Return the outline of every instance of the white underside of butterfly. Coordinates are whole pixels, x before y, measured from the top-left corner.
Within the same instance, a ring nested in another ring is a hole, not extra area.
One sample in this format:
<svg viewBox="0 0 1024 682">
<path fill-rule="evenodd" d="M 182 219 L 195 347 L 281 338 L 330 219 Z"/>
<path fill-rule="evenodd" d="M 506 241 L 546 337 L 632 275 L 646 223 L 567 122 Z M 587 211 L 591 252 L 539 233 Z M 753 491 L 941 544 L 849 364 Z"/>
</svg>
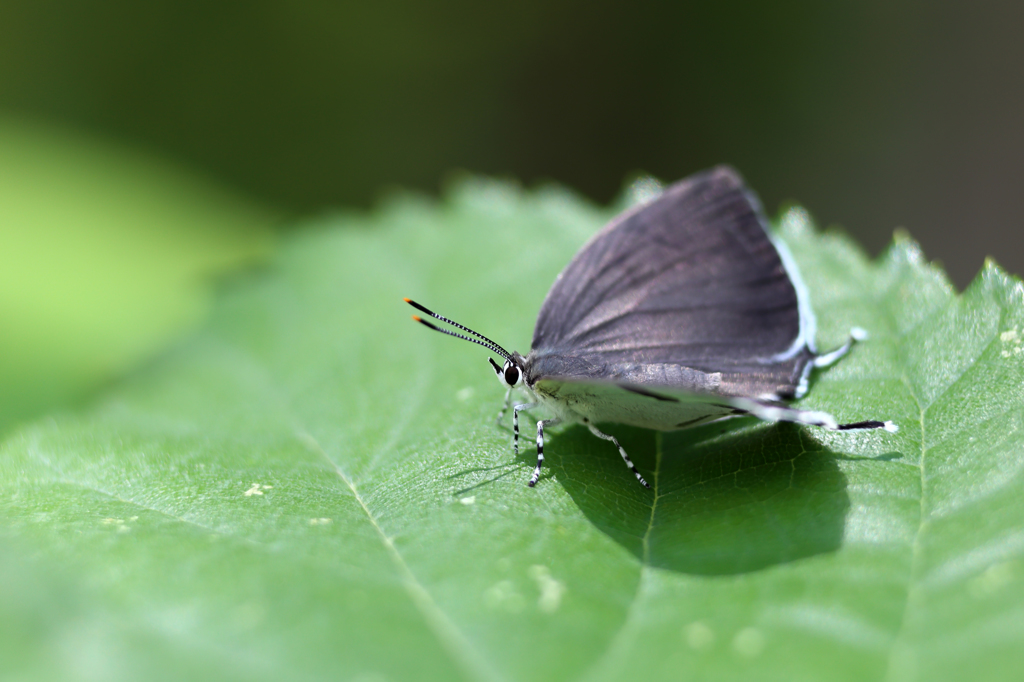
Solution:
<svg viewBox="0 0 1024 682">
<path fill-rule="evenodd" d="M 539 408 L 551 417 L 537 421 L 537 463 L 527 485 L 538 483 L 544 460 L 544 428 L 559 423 L 582 423 L 597 437 L 611 441 L 640 483 L 650 488 L 615 437 L 599 431 L 595 424 L 616 423 L 663 431 L 677 430 L 746 414 L 770 422 L 787 421 L 839 431 L 871 429 L 898 430 L 891 421 L 868 420 L 842 424 L 829 413 L 792 408 L 785 401 L 804 397 L 812 369 L 827 367 L 842 358 L 867 333 L 856 327 L 846 345 L 822 355 L 814 347 L 815 321 L 806 288 L 785 245 L 770 239 L 759 203 L 732 168 L 720 167 L 688 178 L 667 189 L 658 199 L 621 214 L 586 244 L 557 278 L 539 313 L 530 355 L 511 353 L 487 338 L 406 298 L 417 309 L 470 335 L 464 335 L 413 317 L 431 329 L 482 345 L 505 359 L 503 366 L 488 358 L 507 394 L 498 421 L 513 407 L 513 449 L 518 454 L 519 412 Z M 526 395 L 526 402 L 511 406 L 516 389 Z"/>
</svg>

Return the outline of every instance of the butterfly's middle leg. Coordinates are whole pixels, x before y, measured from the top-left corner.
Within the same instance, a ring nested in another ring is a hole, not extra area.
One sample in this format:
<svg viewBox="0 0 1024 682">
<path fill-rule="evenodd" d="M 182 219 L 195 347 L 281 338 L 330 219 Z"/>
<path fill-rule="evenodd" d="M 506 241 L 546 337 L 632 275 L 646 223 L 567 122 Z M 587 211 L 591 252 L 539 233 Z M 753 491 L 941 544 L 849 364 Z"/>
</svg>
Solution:
<svg viewBox="0 0 1024 682">
<path fill-rule="evenodd" d="M 538 457 L 536 466 L 533 474 L 528 483 L 528 487 L 534 487 L 538 481 L 544 459 L 543 450 L 544 438 L 543 431 L 545 426 L 552 425 L 559 423 L 562 419 L 554 418 L 552 419 L 537 421 L 537 447 Z"/>
<path fill-rule="evenodd" d="M 636 477 L 639 482 L 648 489 L 652 488 L 641 475 L 625 451 L 614 436 L 602 433 L 591 424 L 587 424 L 589 430 L 596 436 L 602 439 L 612 442 L 618 449 L 621 456 L 626 464 Z"/>
</svg>

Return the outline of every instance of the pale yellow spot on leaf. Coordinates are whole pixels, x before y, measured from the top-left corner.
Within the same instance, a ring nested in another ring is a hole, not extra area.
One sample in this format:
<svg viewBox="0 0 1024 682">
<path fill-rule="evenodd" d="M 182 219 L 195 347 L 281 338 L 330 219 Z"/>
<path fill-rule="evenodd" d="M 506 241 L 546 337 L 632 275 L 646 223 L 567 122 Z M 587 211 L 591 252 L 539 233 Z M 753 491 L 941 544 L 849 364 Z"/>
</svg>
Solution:
<svg viewBox="0 0 1024 682">
<path fill-rule="evenodd" d="M 257 483 L 253 483 L 249 489 L 244 493 L 245 496 L 262 495 L 264 494 L 263 491 L 273 489 L 273 485 L 265 485 Z"/>
<path fill-rule="evenodd" d="M 484 602 L 486 606 L 492 609 L 501 609 L 513 613 L 518 613 L 522 611 L 526 602 L 521 595 L 517 592 L 512 582 L 508 580 L 504 580 L 499 582 L 487 589 L 484 593 Z"/>
<path fill-rule="evenodd" d="M 548 568 L 542 565 L 534 565 L 529 568 L 529 575 L 537 584 L 540 594 L 538 600 L 538 608 L 545 613 L 553 613 L 558 609 L 566 589 L 564 583 L 552 577 Z"/>
<path fill-rule="evenodd" d="M 701 621 L 697 621 L 691 623 L 684 628 L 683 635 L 688 645 L 695 650 L 705 650 L 709 648 L 714 644 L 715 638 L 714 632 L 708 625 Z"/>
<path fill-rule="evenodd" d="M 750 658 L 756 657 L 763 652 L 765 645 L 765 639 L 761 631 L 753 627 L 748 627 L 739 631 L 734 638 L 732 644 L 735 651 L 742 656 Z"/>
<path fill-rule="evenodd" d="M 1015 579 L 1016 567 L 1013 562 L 1000 562 L 990 566 L 979 575 L 970 580 L 967 584 L 968 592 L 974 597 L 980 599 L 995 595 Z"/>
</svg>

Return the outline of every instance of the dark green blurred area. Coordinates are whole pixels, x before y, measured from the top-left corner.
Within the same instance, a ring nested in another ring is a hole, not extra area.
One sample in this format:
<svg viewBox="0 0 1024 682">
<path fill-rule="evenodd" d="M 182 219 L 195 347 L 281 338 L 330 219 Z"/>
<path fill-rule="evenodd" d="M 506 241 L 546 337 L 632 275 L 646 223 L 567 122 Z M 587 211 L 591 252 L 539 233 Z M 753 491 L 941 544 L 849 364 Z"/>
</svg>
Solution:
<svg viewBox="0 0 1024 682">
<path fill-rule="evenodd" d="M 773 212 L 784 199 L 799 199 L 825 224 L 840 223 L 875 252 L 889 240 L 893 227 L 907 226 L 931 256 L 943 260 L 961 287 L 990 253 L 1014 272 L 1024 271 L 1019 230 L 1023 203 L 1024 3 L 944 1 L 636 3 L 526 1 L 507 5 L 464 1 L 347 3 L 305 2 L 210 3 L 163 1 L 91 3 L 23 0 L 0 2 L 0 108 L 116 136 L 209 171 L 253 196 L 293 211 L 310 212 L 329 205 L 366 205 L 390 185 L 436 190 L 452 169 L 513 176 L 525 182 L 554 179 L 603 202 L 615 195 L 627 175 L 640 169 L 669 180 L 721 161 L 737 165 Z"/>
<path fill-rule="evenodd" d="M 173 1 L 83 3 L 64 0 L 0 0 L 0 333 L 0 428 L 52 406 L 65 403 L 142 361 L 202 318 L 213 279 L 268 254 L 271 221 L 341 206 L 367 206 L 396 185 L 437 193 L 454 171 L 512 176 L 530 185 L 553 180 L 606 203 L 637 173 L 648 172 L 669 181 L 717 163 L 734 163 L 773 212 L 787 199 L 805 203 L 823 225 L 839 223 L 875 253 L 888 242 L 895 226 L 906 226 L 964 287 L 989 253 L 1012 272 L 1024 272 L 1021 230 L 1024 176 L 1024 2 L 676 3 L 524 2 L 507 5 L 461 1 L 346 3 L 306 2 L 208 3 Z"/>
</svg>

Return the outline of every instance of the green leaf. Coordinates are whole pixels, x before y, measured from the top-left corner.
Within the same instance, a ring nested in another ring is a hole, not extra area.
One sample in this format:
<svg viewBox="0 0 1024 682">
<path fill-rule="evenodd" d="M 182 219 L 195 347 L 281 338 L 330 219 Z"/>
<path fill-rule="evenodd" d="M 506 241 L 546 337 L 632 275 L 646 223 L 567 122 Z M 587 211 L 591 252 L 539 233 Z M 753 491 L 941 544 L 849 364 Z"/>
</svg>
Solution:
<svg viewBox="0 0 1024 682">
<path fill-rule="evenodd" d="M 0 117 L 0 292 L 0 315 L 4 324 L 0 348 L 0 430 L 22 418 L 76 398 L 139 363 L 201 320 L 209 307 L 211 277 L 266 256 L 270 249 L 269 212 L 206 179 L 112 143 L 18 119 Z"/>
<path fill-rule="evenodd" d="M 410 323 L 402 296 L 411 296 L 515 349 L 528 350 L 534 316 L 554 276 L 608 215 L 559 190 L 522 193 L 510 185 L 476 181 L 464 183 L 441 205 L 413 197 L 397 198 L 371 215 L 341 215 L 292 234 L 271 269 L 237 283 L 222 296 L 209 329 L 88 408 L 25 427 L 7 439 L 0 455 L 0 523 L 17 559 L 0 566 L 0 622 L 21 638 L 0 637 L 0 670 L 14 676 L 78 679 L 100 672 L 103 679 L 453 679 L 482 680 L 771 679 L 1001 680 L 1024 665 L 1024 401 L 1024 288 L 991 263 L 960 297 L 905 235 L 875 264 L 840 234 L 815 235 L 802 209 L 788 210 L 778 228 L 803 269 L 818 314 L 820 347 L 834 347 L 857 324 L 872 336 L 816 381 L 801 406 L 831 411 L 841 420 L 894 419 L 900 432 L 833 432 L 740 420 L 666 435 L 612 426 L 656 490 L 639 487 L 611 446 L 576 426 L 550 432 L 546 473 L 535 490 L 526 487 L 535 453 L 511 454 L 509 429 L 493 423 L 503 395 L 481 350 Z"/>
</svg>

